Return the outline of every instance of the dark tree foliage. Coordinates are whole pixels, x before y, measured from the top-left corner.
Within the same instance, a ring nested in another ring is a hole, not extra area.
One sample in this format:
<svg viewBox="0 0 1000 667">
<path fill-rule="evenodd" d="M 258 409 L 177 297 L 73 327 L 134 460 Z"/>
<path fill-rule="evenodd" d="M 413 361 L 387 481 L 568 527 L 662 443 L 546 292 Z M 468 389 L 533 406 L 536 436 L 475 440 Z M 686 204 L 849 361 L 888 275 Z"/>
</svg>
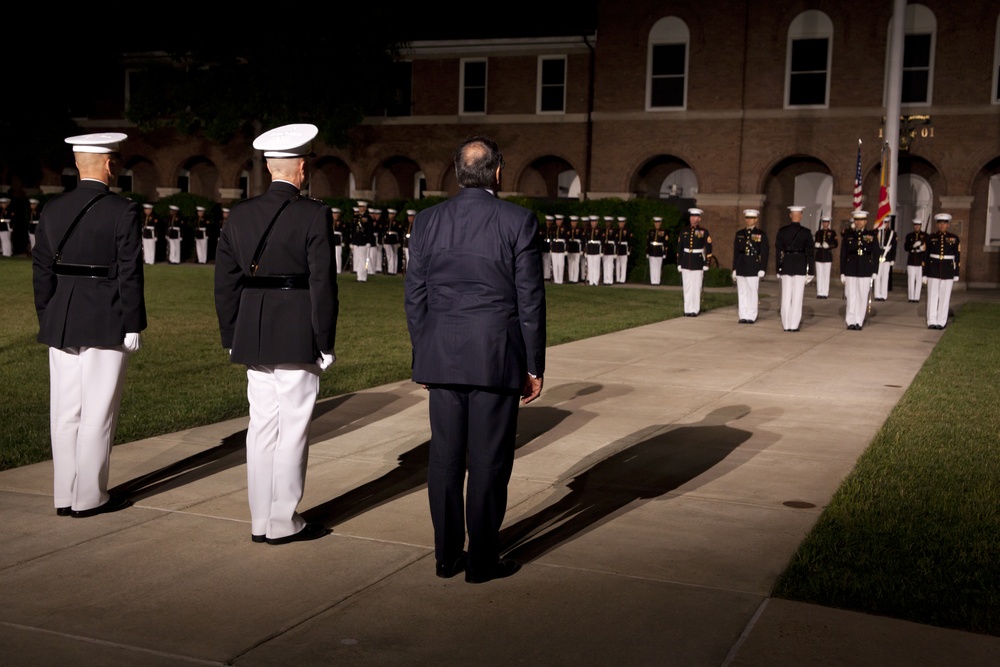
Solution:
<svg viewBox="0 0 1000 667">
<path fill-rule="evenodd" d="M 234 32 L 211 39 L 173 37 L 168 56 L 147 59 L 134 76 L 127 117 L 144 130 L 170 123 L 184 133 L 202 132 L 211 139 L 222 143 L 236 136 L 251 138 L 262 130 L 288 123 L 315 123 L 320 129 L 323 140 L 334 145 L 346 146 L 348 131 L 362 120 L 366 111 L 389 103 L 392 90 L 381 82 L 391 80 L 390 70 L 400 44 L 386 32 L 358 31 L 312 31 L 307 35 L 271 38 Z"/>
</svg>

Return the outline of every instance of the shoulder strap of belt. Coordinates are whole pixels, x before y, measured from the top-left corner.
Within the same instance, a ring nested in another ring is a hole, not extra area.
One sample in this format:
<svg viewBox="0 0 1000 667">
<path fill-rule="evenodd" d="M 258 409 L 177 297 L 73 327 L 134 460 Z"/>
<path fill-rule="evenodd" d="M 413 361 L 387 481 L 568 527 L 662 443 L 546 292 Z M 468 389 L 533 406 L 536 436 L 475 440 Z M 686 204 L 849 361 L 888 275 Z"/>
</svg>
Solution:
<svg viewBox="0 0 1000 667">
<path fill-rule="evenodd" d="M 110 196 L 111 192 L 101 192 L 89 201 L 85 207 L 80 211 L 63 236 L 56 250 L 54 257 L 56 262 L 60 261 L 63 247 L 81 220 L 97 201 L 105 197 Z"/>
<path fill-rule="evenodd" d="M 292 203 L 302 198 L 301 195 L 297 195 L 292 198 L 285 201 L 278 209 L 261 238 L 255 251 L 250 268 L 250 275 L 254 276 L 259 266 L 259 261 L 265 247 L 267 239 L 273 227 L 277 220 L 288 206 Z"/>
</svg>

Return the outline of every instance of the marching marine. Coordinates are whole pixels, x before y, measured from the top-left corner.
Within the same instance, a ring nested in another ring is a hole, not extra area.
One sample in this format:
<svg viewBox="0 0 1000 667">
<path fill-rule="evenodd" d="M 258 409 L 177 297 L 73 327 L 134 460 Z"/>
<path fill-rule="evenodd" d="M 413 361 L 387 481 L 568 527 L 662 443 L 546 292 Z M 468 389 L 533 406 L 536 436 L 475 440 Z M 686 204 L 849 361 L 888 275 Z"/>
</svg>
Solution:
<svg viewBox="0 0 1000 667">
<path fill-rule="evenodd" d="M 684 301 L 684 316 L 695 317 L 700 313 L 700 301 L 704 272 L 708 271 L 712 252 L 712 242 L 710 232 L 701 226 L 702 210 L 698 208 L 690 208 L 688 211 L 690 226 L 679 234 L 676 248 L 678 267 L 682 278 Z"/>
<path fill-rule="evenodd" d="M 646 249 L 650 276 L 650 283 L 653 285 L 659 285 L 661 281 L 662 269 L 666 247 L 669 237 L 666 230 L 662 229 L 662 216 L 654 216 L 653 219 L 654 228 L 649 231 L 647 235 L 647 245 Z"/>
<path fill-rule="evenodd" d="M 775 246 L 776 252 L 776 271 L 781 283 L 781 317 L 783 329 L 787 331 L 799 331 L 800 326 L 805 285 L 812 281 L 814 270 L 813 236 L 801 223 L 804 206 L 789 206 L 789 223 L 780 228 L 776 236 Z"/>
<path fill-rule="evenodd" d="M 927 321 L 929 329 L 944 329 L 947 324 L 953 282 L 958 282 L 961 256 L 960 241 L 958 236 L 948 231 L 951 218 L 951 214 L 941 213 L 934 216 L 937 232 L 928 236 L 927 243 L 927 254 L 923 269 L 923 279 L 927 285 Z"/>
<path fill-rule="evenodd" d="M 586 259 L 586 277 L 588 285 L 598 285 L 600 281 L 601 269 L 601 254 L 605 236 L 604 230 L 599 227 L 599 219 L 595 214 L 589 217 L 590 228 L 586 231 L 586 243 L 585 247 Z"/>
<path fill-rule="evenodd" d="M 890 275 L 894 263 L 897 247 L 897 237 L 894 230 L 888 224 L 884 225 L 875 230 L 876 237 L 879 248 L 878 267 L 877 276 L 874 283 L 874 300 L 879 301 L 887 300 Z"/>
<path fill-rule="evenodd" d="M 732 274 L 737 287 L 739 322 L 751 324 L 756 321 L 758 313 L 760 279 L 764 277 L 769 258 L 769 244 L 766 233 L 762 229 L 758 229 L 759 211 L 747 208 L 744 212 L 746 227 L 737 231 L 734 240 L 734 264 Z"/>
<path fill-rule="evenodd" d="M 922 221 L 918 219 L 912 221 L 913 231 L 907 235 L 904 241 L 904 249 L 907 253 L 907 279 L 908 301 L 912 303 L 919 302 L 921 293 L 923 272 L 922 268 L 926 258 L 928 234 L 922 230 Z"/>
<path fill-rule="evenodd" d="M 877 274 L 878 256 L 878 244 L 874 232 L 866 229 L 868 214 L 865 210 L 856 210 L 853 214 L 854 225 L 843 232 L 840 255 L 841 281 L 844 285 L 846 302 L 845 319 L 848 330 L 861 330 L 867 313 L 869 294 L 873 282 Z"/>
<path fill-rule="evenodd" d="M 833 256 L 833 252 L 838 246 L 838 240 L 836 232 L 831 229 L 831 218 L 827 215 L 821 216 L 820 228 L 814 234 L 814 245 L 817 299 L 828 299 Z"/>
<path fill-rule="evenodd" d="M 156 256 L 157 234 L 157 219 L 153 212 L 153 206 L 150 202 L 143 204 L 143 212 L 141 221 L 142 231 L 142 248 L 144 263 L 150 265 L 155 263 Z"/>
<path fill-rule="evenodd" d="M 620 283 L 625 283 L 627 276 L 627 266 L 632 236 L 632 232 L 626 228 L 627 217 L 619 216 L 617 219 L 618 227 L 616 235 L 615 276 L 615 282 Z"/>
<path fill-rule="evenodd" d="M 579 215 L 569 215 L 570 226 L 566 234 L 566 249 L 567 279 L 569 283 L 579 283 L 581 272 L 582 253 L 584 241 L 584 230 L 579 227 Z"/>
</svg>

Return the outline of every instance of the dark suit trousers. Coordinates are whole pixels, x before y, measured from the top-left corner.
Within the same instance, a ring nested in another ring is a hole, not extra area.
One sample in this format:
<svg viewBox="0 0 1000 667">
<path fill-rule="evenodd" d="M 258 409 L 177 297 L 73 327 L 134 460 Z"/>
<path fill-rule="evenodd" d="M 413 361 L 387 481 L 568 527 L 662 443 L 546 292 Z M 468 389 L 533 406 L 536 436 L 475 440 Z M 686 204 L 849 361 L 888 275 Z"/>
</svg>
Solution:
<svg viewBox="0 0 1000 667">
<path fill-rule="evenodd" d="M 438 562 L 451 562 L 463 552 L 467 520 L 469 541 L 469 568 L 487 569 L 499 559 L 499 531 L 506 511 L 507 487 L 512 471 L 519 397 L 518 391 L 432 384 L 429 388 L 429 412 L 431 431 L 428 478 L 428 492 L 435 535 L 435 551 Z M 467 498 L 463 504 L 463 490 L 466 466 L 468 470 Z"/>
</svg>

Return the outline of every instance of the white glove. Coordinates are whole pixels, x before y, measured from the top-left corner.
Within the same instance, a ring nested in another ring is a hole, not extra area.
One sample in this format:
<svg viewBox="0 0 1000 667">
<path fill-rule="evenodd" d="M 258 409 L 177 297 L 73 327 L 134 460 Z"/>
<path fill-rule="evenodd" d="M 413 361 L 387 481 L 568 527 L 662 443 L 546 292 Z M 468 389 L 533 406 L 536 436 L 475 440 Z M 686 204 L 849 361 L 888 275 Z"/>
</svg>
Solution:
<svg viewBox="0 0 1000 667">
<path fill-rule="evenodd" d="M 822 244 L 822 248 L 827 249 L 829 249 L 829 245 L 827 242 L 823 242 Z"/>
<path fill-rule="evenodd" d="M 707 266 L 703 266 L 703 271 L 706 271 L 706 273 L 709 269 L 710 268 L 706 265 Z"/>
<path fill-rule="evenodd" d="M 757 274 L 759 278 L 763 278 L 765 275 L 765 271 L 761 270 Z"/>
<path fill-rule="evenodd" d="M 894 266 L 894 261 L 890 261 L 889 263 L 891 268 L 892 267 Z"/>
<path fill-rule="evenodd" d="M 126 352 L 131 353 L 137 352 L 141 346 L 141 337 L 140 333 L 126 333 L 124 339 L 123 346 Z"/>
<path fill-rule="evenodd" d="M 878 275 L 879 274 L 875 273 L 871 275 L 872 280 L 876 280 L 878 279 Z"/>
<path fill-rule="evenodd" d="M 319 357 L 317 358 L 316 362 L 319 367 L 321 371 L 325 371 L 336 361 L 336 357 L 333 353 L 321 352 Z"/>
<path fill-rule="evenodd" d="M 925 285 L 926 285 L 928 280 L 927 277 L 923 277 L 922 280 L 922 284 Z"/>
<path fill-rule="evenodd" d="M 815 242 L 814 245 L 814 247 L 818 248 L 822 246 L 821 245 L 821 243 L 819 242 Z M 822 244 L 823 245 L 825 245 L 826 244 Z"/>
<path fill-rule="evenodd" d="M 735 282 L 737 279 L 737 273 L 734 269 L 732 272 L 732 280 Z"/>
<path fill-rule="evenodd" d="M 813 276 L 811 275 L 806 275 L 805 282 L 806 285 L 810 284 L 813 280 Z"/>
<path fill-rule="evenodd" d="M 959 278 L 960 277 L 957 276 L 953 277 L 953 282 L 958 282 Z"/>
<path fill-rule="evenodd" d="M 845 284 L 846 282 L 846 276 L 843 274 L 840 275 L 840 280 L 841 284 Z"/>
</svg>

